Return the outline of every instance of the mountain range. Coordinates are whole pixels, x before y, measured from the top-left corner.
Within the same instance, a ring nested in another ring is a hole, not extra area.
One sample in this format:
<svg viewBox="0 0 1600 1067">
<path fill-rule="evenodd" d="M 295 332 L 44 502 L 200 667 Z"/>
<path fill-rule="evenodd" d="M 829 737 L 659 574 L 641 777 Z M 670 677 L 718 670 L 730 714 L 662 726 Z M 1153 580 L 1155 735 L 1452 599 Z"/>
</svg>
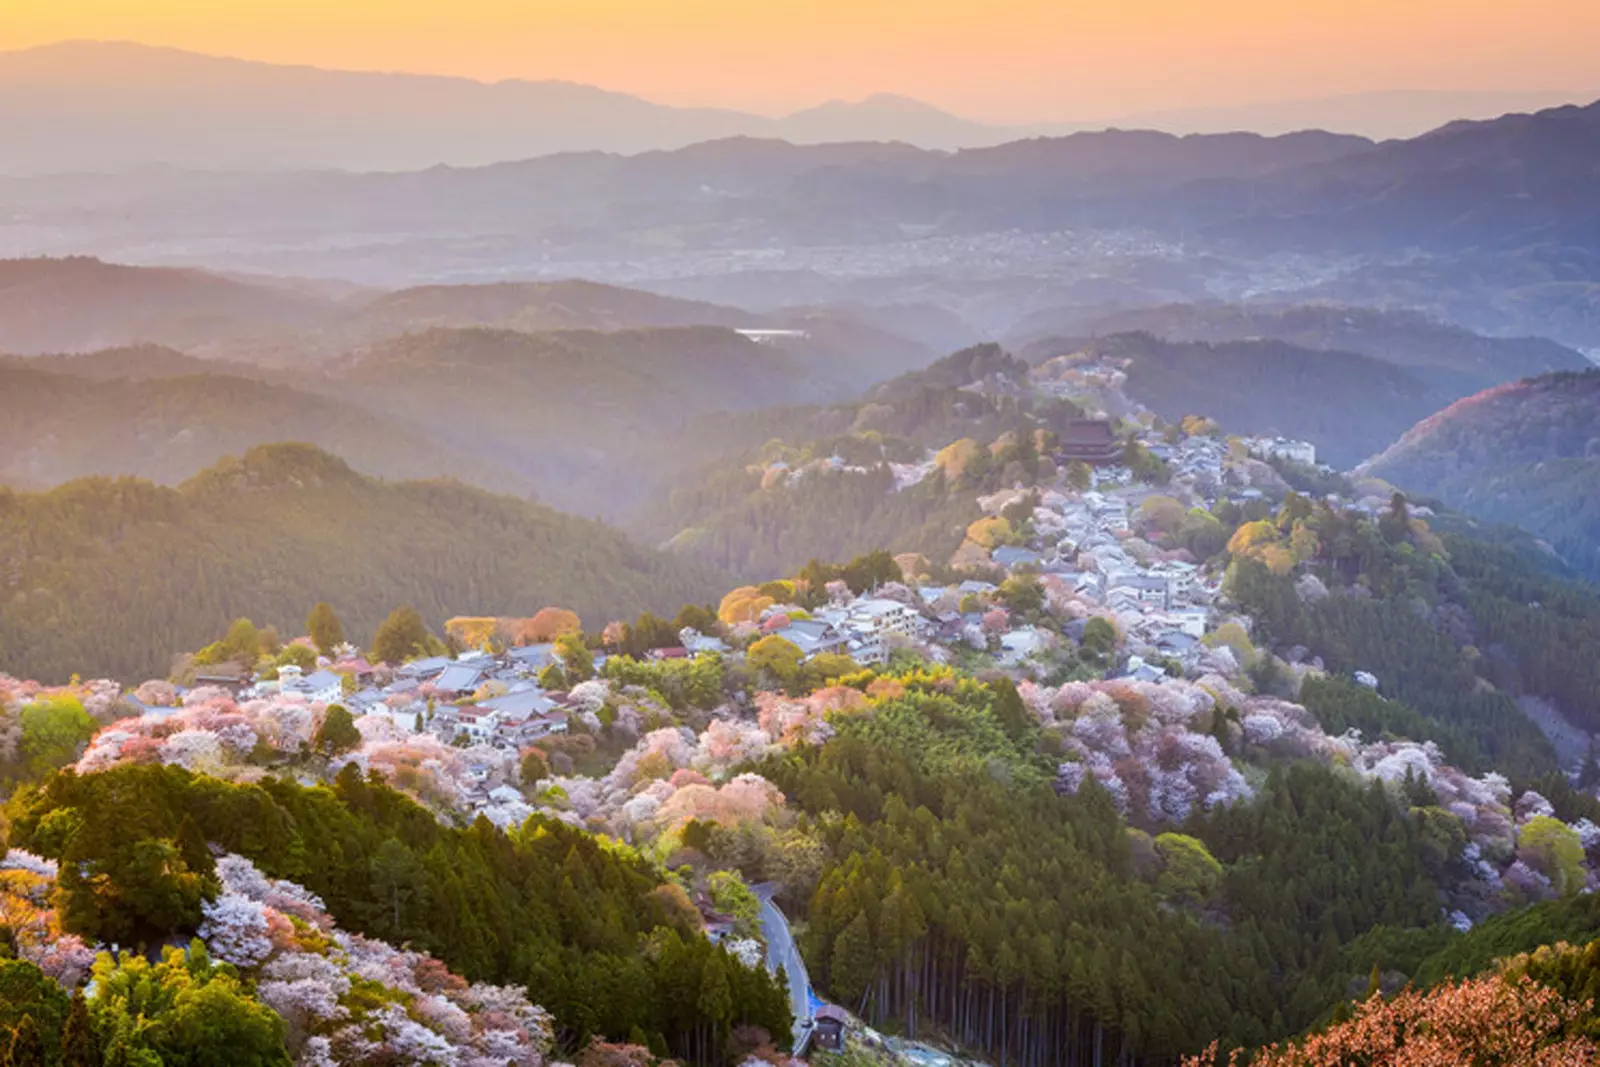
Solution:
<svg viewBox="0 0 1600 1067">
<path fill-rule="evenodd" d="M 1485 333 L 1541 333 L 1580 347 L 1600 347 L 1593 308 L 1600 299 L 1600 201 L 1592 177 L 1600 160 L 1600 104 L 1453 124 L 1411 140 L 1383 142 L 1322 132 L 1177 136 L 1149 131 L 1100 131 L 946 153 L 881 142 L 800 146 L 777 140 L 736 138 L 641 154 L 569 153 L 483 167 L 390 173 L 221 174 L 171 170 L 133 175 L 0 180 L 0 250 L 51 255 L 89 251 L 124 261 L 199 265 L 235 272 L 344 278 L 388 288 L 415 283 L 579 276 L 723 299 L 704 279 L 731 279 L 761 304 L 843 299 L 951 305 L 1015 287 L 1021 300 L 1044 295 L 1050 303 L 1156 303 L 1223 295 L 1417 307 Z"/>
<path fill-rule="evenodd" d="M 908 405 L 872 385 L 923 368 L 964 341 L 960 324 L 913 308 L 811 307 L 763 313 L 582 281 L 348 290 L 78 259 L 0 262 L 0 348 L 32 356 L 0 360 L 0 482 L 39 489 L 91 474 L 131 475 L 176 485 L 224 455 L 280 440 L 306 441 L 341 456 L 363 472 L 389 478 L 455 476 L 475 485 L 630 524 L 663 541 L 694 525 L 696 504 L 663 508 L 663 493 L 675 489 L 692 501 L 728 469 L 707 469 L 779 437 L 798 445 L 869 428 L 935 448 L 977 431 L 945 422 L 949 388 L 913 374 L 915 424 L 890 413 Z M 1237 431 L 1305 436 L 1335 465 L 1349 466 L 1381 451 L 1419 420 L 1465 396 L 1524 376 L 1589 366 L 1579 352 L 1539 338 L 1488 338 L 1411 312 L 1330 305 L 1246 305 L 1213 303 L 1110 310 L 1060 308 L 1027 318 L 1016 330 L 1017 352 L 1035 363 L 1089 347 L 1128 360 L 1128 392 L 1170 420 L 1203 410 Z M 716 560 L 730 566 L 742 555 L 732 546 Z"/>
<path fill-rule="evenodd" d="M 27 356 L 85 352 L 141 345 L 158 345 L 209 358 L 304 369 L 394 337 L 435 329 L 497 329 L 528 333 L 558 330 L 606 331 L 705 326 L 781 333 L 767 339 L 799 354 L 820 388 L 854 389 L 922 365 L 947 346 L 941 332 L 930 335 L 890 310 L 865 307 L 793 307 L 758 314 L 733 307 L 578 280 L 427 286 L 390 290 L 252 276 L 227 276 L 195 270 L 127 266 L 85 257 L 0 260 L 0 353 Z"/>
<path fill-rule="evenodd" d="M 1063 128 L 1000 127 L 969 121 L 920 102 L 885 94 L 855 102 L 833 101 L 779 119 L 728 109 L 675 107 L 572 82 L 510 80 L 490 84 L 462 78 L 275 65 L 121 42 L 71 41 L 0 55 L 0 94 L 29 103 L 0 120 L 8 151 L 0 172 L 22 174 L 117 170 L 152 165 L 240 170 L 306 169 L 405 170 L 441 165 L 475 166 L 560 152 L 595 151 L 634 153 L 735 136 L 772 137 L 803 143 L 895 139 L 936 149 L 995 143 Z"/>
<path fill-rule="evenodd" d="M 440 165 L 471 166 L 569 151 L 641 152 L 736 136 L 776 138 L 799 144 L 859 141 L 899 141 L 935 150 L 974 147 L 1111 125 L 1189 132 L 1245 130 L 1273 133 L 1319 128 L 1383 137 L 1413 136 L 1453 118 L 1489 116 L 1576 101 L 1584 94 L 1568 92 L 1398 92 L 1155 113 L 1040 125 L 996 125 L 973 121 L 906 97 L 880 93 L 858 101 L 830 101 L 777 119 L 729 109 L 673 107 L 587 85 L 556 81 L 509 80 L 490 84 L 461 78 L 267 64 L 123 42 L 69 41 L 0 54 L 0 96 L 29 102 L 0 116 L 0 138 L 8 145 L 0 173 L 27 174 L 117 170 L 152 165 L 230 170 L 302 169 L 405 170 Z"/>
</svg>

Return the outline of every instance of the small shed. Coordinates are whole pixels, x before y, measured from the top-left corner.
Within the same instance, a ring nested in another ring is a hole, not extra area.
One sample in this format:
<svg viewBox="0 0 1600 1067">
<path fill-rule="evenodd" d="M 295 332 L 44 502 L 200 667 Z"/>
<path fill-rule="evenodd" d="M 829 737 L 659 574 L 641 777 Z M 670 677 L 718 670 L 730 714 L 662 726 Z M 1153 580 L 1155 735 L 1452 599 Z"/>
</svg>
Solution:
<svg viewBox="0 0 1600 1067">
<path fill-rule="evenodd" d="M 823 1049 L 836 1052 L 842 1051 L 844 1046 L 844 1036 L 848 1020 L 848 1016 L 842 1008 L 829 1004 L 825 1004 L 815 1011 L 815 1027 L 813 1041 L 816 1046 Z"/>
</svg>

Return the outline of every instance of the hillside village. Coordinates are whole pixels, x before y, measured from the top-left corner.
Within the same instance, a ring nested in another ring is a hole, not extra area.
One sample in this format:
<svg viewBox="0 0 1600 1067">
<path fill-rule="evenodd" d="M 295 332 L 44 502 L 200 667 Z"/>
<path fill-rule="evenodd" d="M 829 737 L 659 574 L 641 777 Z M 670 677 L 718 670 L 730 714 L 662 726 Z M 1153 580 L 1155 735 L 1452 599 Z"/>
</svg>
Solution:
<svg viewBox="0 0 1600 1067">
<path fill-rule="evenodd" d="M 805 581 L 777 582 L 730 592 L 707 632 L 686 626 L 642 652 L 644 662 L 717 662 L 720 670 L 741 670 L 754 643 L 774 637 L 793 647 L 799 665 L 842 662 L 865 668 L 922 663 L 991 671 L 1048 684 L 1078 677 L 1146 682 L 1241 673 L 1239 635 L 1248 635 L 1251 623 L 1223 600 L 1221 571 L 1205 568 L 1190 549 L 1155 544 L 1182 517 L 1226 504 L 1249 516 L 1266 514 L 1288 489 L 1274 462 L 1313 467 L 1316 450 L 1308 443 L 1283 439 L 1228 438 L 1200 417 L 1175 434 L 1121 394 L 1116 363 L 1055 361 L 1038 369 L 1031 385 L 1045 395 L 1070 396 L 1091 413 L 1063 434 L 1052 457 L 1059 476 L 1053 484 L 1014 487 L 979 498 L 983 513 L 938 583 L 927 577 L 928 561 L 904 555 L 879 568 L 868 586 L 855 591 L 838 579 L 809 594 L 810 608 L 794 602 Z M 260 672 L 200 670 L 193 684 L 222 688 L 239 700 L 301 701 L 308 707 L 340 705 L 373 737 L 422 738 L 460 750 L 466 759 L 456 809 L 510 826 L 534 810 L 516 780 L 516 754 L 572 728 L 597 731 L 592 694 L 575 689 L 584 676 L 608 677 L 607 663 L 617 653 L 602 640 L 583 654 L 591 661 L 575 673 L 555 640 L 516 645 L 499 640 L 388 664 L 371 662 L 347 644 L 303 667 L 291 664 Z M 932 453 L 919 464 L 895 464 L 895 493 L 916 484 L 937 466 Z M 189 691 L 176 685 L 166 706 L 134 703 L 144 716 L 157 721 L 180 713 Z M 1371 516 L 1388 504 L 1381 495 L 1346 501 L 1334 494 L 1329 503 Z M 849 467 L 838 457 L 823 462 L 833 470 Z"/>
<path fill-rule="evenodd" d="M 1320 578 L 1299 566 L 1319 553 L 1304 521 L 1395 526 L 1402 559 L 1431 544 L 1424 507 L 1406 507 L 1380 482 L 1350 480 L 1318 465 L 1312 444 L 1285 438 L 1231 438 L 1201 415 L 1167 426 L 1121 394 L 1116 363 L 1062 358 L 1035 369 L 1028 382 L 981 380 L 964 387 L 1067 397 L 1083 414 L 1043 442 L 1039 477 L 977 494 L 978 518 L 948 561 L 885 551 L 728 591 L 717 606 L 686 605 L 672 622 L 648 614 L 588 631 L 574 613 L 547 604 L 531 619 L 455 617 L 437 639 L 412 609 L 397 609 L 365 654 L 348 642 L 327 604 L 313 610 L 305 635 L 278 646 L 240 619 L 218 643 L 178 660 L 172 680 L 66 687 L 91 729 L 74 767 L 82 777 L 129 766 L 166 765 L 247 785 L 285 774 L 302 788 L 383 780 L 422 804 L 442 826 L 492 825 L 512 835 L 534 818 L 597 835 L 671 872 L 693 925 L 741 966 L 788 978 L 792 1049 L 869 1049 L 913 1065 L 959 1063 L 946 1049 L 878 1032 L 893 1015 L 858 992 L 826 1005 L 817 992 L 853 989 L 838 974 L 839 930 L 802 932 L 832 979 L 810 976 L 782 909 L 808 907 L 816 875 L 772 857 L 818 847 L 782 764 L 901 699 L 989 701 L 1026 719 L 1000 721 L 1036 741 L 1054 795 L 1076 796 L 1095 783 L 1148 871 L 1177 870 L 1173 849 L 1199 849 L 1204 884 L 1216 860 L 1181 829 L 1283 787 L 1271 769 L 1287 761 L 1336 769 L 1372 791 L 1423 804 L 1458 831 L 1450 867 L 1416 913 L 1464 934 L 1510 907 L 1600 888 L 1600 824 L 1494 772 L 1452 764 L 1435 740 L 1323 721 L 1329 703 L 1358 706 L 1370 724 L 1395 722 L 1394 673 L 1347 661 L 1331 671 L 1306 648 L 1256 647 L 1256 622 L 1229 579 L 1231 559 L 1293 583 L 1291 597 L 1309 603 L 1331 596 Z M 892 467 L 887 493 L 907 492 L 957 459 L 985 446 L 963 442 Z M 0 677 L 0 708 L 58 699 L 49 688 Z M 1216 887 L 1165 897 L 1163 906 L 1209 916 Z M 774 485 L 808 477 L 814 466 L 775 467 Z M 1540 835 L 1559 838 L 1563 852 L 1524 844 Z M 44 867 L 37 857 L 14 852 L 5 864 Z M 26 949 L 46 960 L 43 932 Z M 1027 760 L 1006 773 L 1040 774 Z M 843 471 L 840 456 L 813 462 Z"/>
</svg>

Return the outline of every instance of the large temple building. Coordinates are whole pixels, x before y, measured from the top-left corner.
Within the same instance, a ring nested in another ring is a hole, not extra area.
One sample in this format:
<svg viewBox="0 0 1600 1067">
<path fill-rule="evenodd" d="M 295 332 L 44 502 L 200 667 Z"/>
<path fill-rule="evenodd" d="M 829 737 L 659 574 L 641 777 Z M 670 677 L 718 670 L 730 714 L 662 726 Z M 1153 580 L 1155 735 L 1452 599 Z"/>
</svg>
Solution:
<svg viewBox="0 0 1600 1067">
<path fill-rule="evenodd" d="M 1116 436 L 1108 420 L 1083 419 L 1072 421 L 1060 435 L 1058 454 L 1062 462 L 1080 461 L 1092 465 L 1108 465 L 1120 462 L 1123 454 L 1123 446 Z"/>
</svg>

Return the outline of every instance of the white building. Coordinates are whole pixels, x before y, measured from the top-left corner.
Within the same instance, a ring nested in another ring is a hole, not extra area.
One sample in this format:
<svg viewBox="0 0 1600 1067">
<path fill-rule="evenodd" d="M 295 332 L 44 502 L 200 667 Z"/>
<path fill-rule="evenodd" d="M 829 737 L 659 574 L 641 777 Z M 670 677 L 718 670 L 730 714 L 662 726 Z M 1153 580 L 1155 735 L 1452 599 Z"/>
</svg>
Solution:
<svg viewBox="0 0 1600 1067">
<path fill-rule="evenodd" d="M 919 617 L 912 608 L 897 601 L 877 598 L 858 601 L 852 605 L 843 627 L 851 639 L 850 646 L 852 654 L 862 663 L 881 663 L 887 661 L 891 639 L 898 636 L 908 639 L 916 635 Z"/>
<path fill-rule="evenodd" d="M 1244 439 L 1244 444 L 1251 455 L 1263 460 L 1280 459 L 1311 466 L 1316 466 L 1316 453 L 1315 446 L 1308 442 L 1288 439 L 1281 437 L 1255 437 Z"/>
<path fill-rule="evenodd" d="M 319 670 L 308 676 L 304 676 L 300 667 L 291 664 L 279 667 L 279 690 L 282 694 L 303 696 L 310 703 L 337 703 L 343 695 L 343 677 L 328 670 Z"/>
<path fill-rule="evenodd" d="M 500 723 L 500 715 L 493 710 L 469 705 L 461 706 L 457 719 L 457 728 L 466 734 L 472 744 L 487 744 L 495 735 Z"/>
<path fill-rule="evenodd" d="M 734 331 L 756 344 L 777 345 L 786 341 L 801 341 L 809 339 L 810 335 L 808 331 L 796 329 L 779 329 L 773 328 L 763 329 L 747 328 Z"/>
<path fill-rule="evenodd" d="M 1162 578 L 1140 573 L 1123 573 L 1109 579 L 1108 599 L 1130 601 L 1147 610 L 1164 610 L 1167 606 L 1167 582 Z"/>
<path fill-rule="evenodd" d="M 1195 564 L 1174 560 L 1156 563 L 1149 568 L 1149 572 L 1152 576 L 1160 578 L 1166 582 L 1169 601 L 1176 603 L 1190 598 L 1195 588 L 1198 568 Z"/>
<path fill-rule="evenodd" d="M 1120 497 L 1113 497 L 1094 492 L 1083 494 L 1083 501 L 1097 527 L 1102 531 L 1124 532 L 1129 529 L 1129 511 L 1127 501 Z"/>
</svg>

